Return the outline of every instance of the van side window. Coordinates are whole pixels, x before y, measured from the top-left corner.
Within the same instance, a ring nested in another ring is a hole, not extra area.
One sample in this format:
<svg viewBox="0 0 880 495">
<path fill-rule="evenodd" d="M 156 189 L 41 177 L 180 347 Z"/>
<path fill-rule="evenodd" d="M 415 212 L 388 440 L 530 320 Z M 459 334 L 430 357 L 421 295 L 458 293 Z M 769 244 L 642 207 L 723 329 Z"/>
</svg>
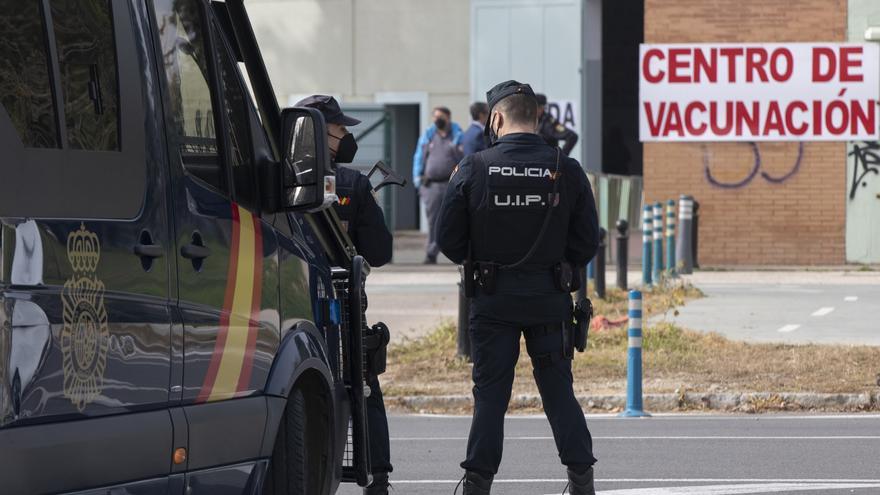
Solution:
<svg viewBox="0 0 880 495">
<path fill-rule="evenodd" d="M 116 53 L 111 10 L 109 0 L 51 0 L 51 15 L 56 43 L 64 105 L 65 125 L 69 148 L 97 151 L 119 150 L 119 116 Z"/>
<path fill-rule="evenodd" d="M 0 103 L 14 126 L 24 146 L 34 148 L 54 148 L 59 146 L 50 76 L 46 42 L 40 3 L 36 1 L 0 0 L 0 10 L 3 14 L 0 27 Z"/>
<path fill-rule="evenodd" d="M 218 143 L 214 122 L 214 108 L 212 103 L 208 64 L 208 54 L 205 44 L 206 33 L 198 0 L 154 0 L 157 28 L 161 42 L 163 62 L 167 79 L 167 97 L 174 133 L 178 139 L 176 145 L 185 168 L 189 173 L 224 193 L 228 193 L 226 173 L 218 151 Z"/>
<path fill-rule="evenodd" d="M 245 206 L 253 207 L 257 206 L 257 196 L 255 188 L 255 169 L 252 159 L 248 121 L 249 102 L 246 95 L 238 74 L 236 65 L 222 35 L 214 28 L 216 42 L 218 63 L 229 135 L 231 165 L 234 184 L 235 200 Z"/>
</svg>

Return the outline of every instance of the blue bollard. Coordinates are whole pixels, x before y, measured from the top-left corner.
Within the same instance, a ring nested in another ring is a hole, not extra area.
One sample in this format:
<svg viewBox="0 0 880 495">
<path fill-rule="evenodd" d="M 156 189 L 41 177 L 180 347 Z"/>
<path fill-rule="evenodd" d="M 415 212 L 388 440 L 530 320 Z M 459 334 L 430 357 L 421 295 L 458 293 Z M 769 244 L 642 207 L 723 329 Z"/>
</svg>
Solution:
<svg viewBox="0 0 880 495">
<path fill-rule="evenodd" d="M 660 202 L 656 202 L 653 207 L 653 237 L 654 241 L 653 250 L 653 262 L 652 279 L 655 284 L 659 282 L 663 268 L 663 208 Z"/>
<path fill-rule="evenodd" d="M 676 204 L 674 200 L 668 200 L 666 207 L 666 252 L 667 256 L 666 267 L 666 271 L 672 276 L 676 275 L 675 242 L 675 222 Z"/>
<path fill-rule="evenodd" d="M 642 281 L 644 286 L 650 286 L 652 283 L 652 236 L 653 227 L 652 214 L 652 209 L 650 205 L 645 205 L 643 213 L 643 222 L 642 226 L 643 238 L 642 269 Z"/>
<path fill-rule="evenodd" d="M 651 416 L 643 411 L 642 378 L 642 293 L 637 290 L 630 290 L 629 295 L 629 308 L 628 315 L 629 319 L 628 340 L 627 379 L 627 389 L 626 410 L 618 416 L 623 417 L 647 417 Z"/>
<path fill-rule="evenodd" d="M 586 269 L 587 271 L 587 280 L 591 280 L 595 278 L 595 256 L 587 265 Z"/>
</svg>

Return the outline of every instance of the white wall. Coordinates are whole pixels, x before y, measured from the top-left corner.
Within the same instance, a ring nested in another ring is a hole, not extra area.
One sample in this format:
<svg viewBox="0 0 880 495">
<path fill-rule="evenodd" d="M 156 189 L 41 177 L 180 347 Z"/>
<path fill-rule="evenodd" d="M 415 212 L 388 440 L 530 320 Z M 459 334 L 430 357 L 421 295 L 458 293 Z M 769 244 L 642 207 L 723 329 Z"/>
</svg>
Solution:
<svg viewBox="0 0 880 495">
<path fill-rule="evenodd" d="M 374 102 L 398 96 L 426 102 L 431 106 L 446 105 L 453 111 L 453 119 L 463 125 L 468 123 L 469 90 L 470 24 L 469 0 L 248 0 L 246 4 L 270 75 L 281 104 L 308 94 L 321 93 L 337 96 L 344 102 Z"/>
<path fill-rule="evenodd" d="M 499 82 L 512 79 L 531 84 L 536 92 L 546 94 L 549 101 L 570 101 L 581 107 L 581 58 L 582 0 L 471 0 L 472 31 L 473 47 L 471 51 L 471 95 L 484 99 L 486 90 Z M 583 116 L 575 129 L 581 139 L 571 154 L 579 158 L 581 145 L 584 140 Z"/>
</svg>

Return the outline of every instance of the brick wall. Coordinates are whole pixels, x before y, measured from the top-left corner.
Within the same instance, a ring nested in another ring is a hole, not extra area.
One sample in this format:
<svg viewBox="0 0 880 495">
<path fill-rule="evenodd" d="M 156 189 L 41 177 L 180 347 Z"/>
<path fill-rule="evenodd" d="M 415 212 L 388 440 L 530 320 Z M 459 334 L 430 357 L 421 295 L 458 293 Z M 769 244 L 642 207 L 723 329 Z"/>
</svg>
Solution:
<svg viewBox="0 0 880 495">
<path fill-rule="evenodd" d="M 699 259 L 701 266 L 742 265 L 839 265 L 845 263 L 846 167 L 844 143 L 804 142 L 801 150 L 796 142 L 751 144 L 742 143 L 644 143 L 645 199 L 650 202 L 663 201 L 684 194 L 691 194 L 700 202 Z M 709 42 L 769 42 L 846 41 L 847 0 L 645 0 L 645 43 Z M 754 166 L 756 151 L 760 155 L 763 172 L 772 177 L 783 176 L 793 169 L 800 155 L 799 170 L 783 183 L 772 183 L 759 176 L 742 188 L 725 189 L 710 184 L 706 176 L 707 165 L 714 178 L 723 183 L 737 183 L 747 177 Z"/>
</svg>

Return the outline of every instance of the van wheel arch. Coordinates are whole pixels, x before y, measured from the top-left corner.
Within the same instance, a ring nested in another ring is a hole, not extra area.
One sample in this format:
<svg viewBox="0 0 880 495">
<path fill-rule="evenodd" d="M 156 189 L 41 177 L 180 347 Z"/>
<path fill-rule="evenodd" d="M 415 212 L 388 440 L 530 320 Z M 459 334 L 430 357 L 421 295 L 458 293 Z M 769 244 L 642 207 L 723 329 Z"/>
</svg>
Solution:
<svg viewBox="0 0 880 495">
<path fill-rule="evenodd" d="M 318 495 L 329 494 L 332 477 L 332 456 L 334 439 L 332 430 L 333 416 L 331 391 L 326 385 L 321 372 L 311 369 L 301 373 L 291 390 L 276 434 L 263 489 L 263 495 Z"/>
</svg>

